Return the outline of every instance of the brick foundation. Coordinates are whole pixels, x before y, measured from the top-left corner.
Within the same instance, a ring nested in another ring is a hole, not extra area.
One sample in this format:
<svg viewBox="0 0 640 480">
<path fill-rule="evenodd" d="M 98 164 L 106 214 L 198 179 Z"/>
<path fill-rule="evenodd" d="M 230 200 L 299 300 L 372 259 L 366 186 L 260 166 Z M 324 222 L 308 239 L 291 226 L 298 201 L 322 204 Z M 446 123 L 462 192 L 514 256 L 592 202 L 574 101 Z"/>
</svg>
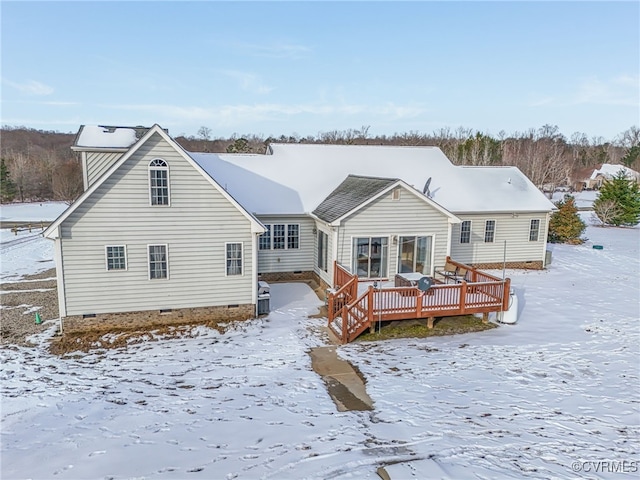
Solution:
<svg viewBox="0 0 640 480">
<path fill-rule="evenodd" d="M 289 282 L 303 282 L 309 284 L 311 288 L 315 290 L 318 295 L 322 292 L 321 300 L 326 300 L 324 297 L 324 292 L 330 287 L 315 271 L 303 271 L 299 272 L 280 272 L 259 274 L 259 279 L 268 283 Z"/>
<path fill-rule="evenodd" d="M 250 303 L 242 305 L 176 309 L 161 313 L 157 310 L 106 314 L 98 314 L 94 317 L 86 318 L 79 316 L 69 316 L 63 318 L 63 333 L 125 329 L 143 329 L 166 325 L 193 324 L 216 321 L 246 320 L 255 317 L 256 307 Z"/>
<path fill-rule="evenodd" d="M 485 263 L 472 264 L 472 266 L 478 269 L 483 270 L 501 270 L 504 266 L 509 269 L 519 269 L 540 270 L 544 269 L 543 262 L 541 261 L 524 261 L 522 262 L 507 262 L 506 265 L 503 262 Z"/>
<path fill-rule="evenodd" d="M 298 272 L 279 272 L 263 273 L 259 274 L 259 280 L 266 281 L 267 283 L 272 282 L 287 282 L 294 281 L 292 282 L 301 281 L 315 280 L 318 278 L 314 271 L 300 271 Z"/>
</svg>

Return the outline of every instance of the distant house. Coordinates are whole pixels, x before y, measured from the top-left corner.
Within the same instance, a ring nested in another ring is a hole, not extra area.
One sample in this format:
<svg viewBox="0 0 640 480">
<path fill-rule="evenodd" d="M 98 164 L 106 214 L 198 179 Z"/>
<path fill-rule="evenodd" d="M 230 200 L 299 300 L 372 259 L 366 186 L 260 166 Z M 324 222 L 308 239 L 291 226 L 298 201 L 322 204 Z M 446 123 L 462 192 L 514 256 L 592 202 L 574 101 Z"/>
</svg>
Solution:
<svg viewBox="0 0 640 480">
<path fill-rule="evenodd" d="M 596 189 L 600 189 L 605 181 L 610 180 L 621 171 L 624 172 L 626 177 L 630 180 L 640 183 L 640 173 L 633 170 L 623 165 L 601 164 L 593 168 L 584 168 L 574 173 L 573 189 L 579 191 L 586 189 L 591 190 Z"/>
<path fill-rule="evenodd" d="M 410 147 L 271 144 L 266 154 L 219 154 L 187 152 L 158 125 L 148 128 L 82 126 L 72 148 L 81 154 L 86 192 L 46 230 L 45 236 L 55 241 L 60 312 L 68 329 L 112 321 L 176 321 L 201 318 L 248 318 L 256 314 L 258 280 L 314 279 L 326 287 L 332 286 L 334 261 L 363 279 L 391 279 L 396 273 L 417 272 L 432 276 L 448 255 L 461 262 L 487 268 L 544 268 L 548 222 L 554 206 L 516 167 L 455 167 L 437 147 Z"/>
</svg>

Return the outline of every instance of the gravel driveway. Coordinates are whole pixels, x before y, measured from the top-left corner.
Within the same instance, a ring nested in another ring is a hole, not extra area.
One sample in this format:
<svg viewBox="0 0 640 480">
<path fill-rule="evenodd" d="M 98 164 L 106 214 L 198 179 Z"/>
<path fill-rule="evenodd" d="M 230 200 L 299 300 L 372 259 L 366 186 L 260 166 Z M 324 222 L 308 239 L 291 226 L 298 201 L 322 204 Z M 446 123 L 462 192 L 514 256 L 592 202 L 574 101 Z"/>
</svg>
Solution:
<svg viewBox="0 0 640 480">
<path fill-rule="evenodd" d="M 50 326 L 52 321 L 56 321 L 59 317 L 57 292 L 54 268 L 34 275 L 27 275 L 15 282 L 0 283 L 1 320 L 0 325 L 0 345 L 29 345 L 28 336 L 41 332 Z M 39 313 L 43 322 L 39 325 L 35 323 L 35 312 Z"/>
</svg>

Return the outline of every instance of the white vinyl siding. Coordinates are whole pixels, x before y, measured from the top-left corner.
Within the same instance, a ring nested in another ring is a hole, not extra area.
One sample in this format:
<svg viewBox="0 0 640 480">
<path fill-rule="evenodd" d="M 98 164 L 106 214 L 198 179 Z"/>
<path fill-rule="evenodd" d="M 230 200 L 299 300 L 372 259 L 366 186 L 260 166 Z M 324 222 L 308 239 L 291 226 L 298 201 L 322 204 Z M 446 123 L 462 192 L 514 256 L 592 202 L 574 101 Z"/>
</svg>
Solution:
<svg viewBox="0 0 640 480">
<path fill-rule="evenodd" d="M 264 273 L 307 271 L 313 271 L 315 254 L 314 247 L 316 242 L 314 232 L 315 222 L 307 216 L 294 216 L 280 217 L 274 215 L 270 216 L 260 216 L 259 219 L 271 234 L 271 238 L 260 236 L 261 247 L 258 252 L 258 273 Z M 273 248 L 276 228 L 279 224 L 283 228 L 278 228 L 280 232 L 284 232 L 284 236 L 278 245 L 284 242 L 284 246 L 290 248 Z M 297 236 L 292 235 L 297 231 Z"/>
<path fill-rule="evenodd" d="M 110 245 L 105 247 L 106 263 L 106 267 L 108 271 L 115 271 L 126 270 L 126 246 L 122 245 Z"/>
<path fill-rule="evenodd" d="M 394 200 L 391 192 L 364 207 L 342 221 L 342 225 L 338 229 L 337 260 L 341 265 L 351 268 L 352 260 L 353 238 L 364 237 L 385 237 L 391 239 L 388 243 L 388 257 L 387 274 L 390 278 L 398 272 L 399 245 L 397 240 L 400 236 L 433 237 L 431 265 L 443 265 L 447 254 L 449 238 L 449 228 L 448 217 L 409 191 L 403 190 L 399 200 Z"/>
<path fill-rule="evenodd" d="M 226 276 L 243 275 L 243 243 L 226 243 Z"/>
<path fill-rule="evenodd" d="M 86 164 L 87 188 L 93 184 L 97 180 L 122 157 L 123 153 L 103 152 L 83 152 L 86 156 Z"/>
<path fill-rule="evenodd" d="M 137 311 L 165 308 L 178 309 L 253 303 L 252 248 L 247 247 L 258 239 L 251 232 L 251 222 L 202 175 L 158 135 L 154 135 L 102 185 L 62 224 L 61 235 L 67 315 Z M 171 167 L 171 208 L 149 208 L 148 172 L 149 162 L 155 158 L 163 158 Z M 169 279 L 161 281 L 149 281 L 148 245 L 168 245 Z M 127 270 L 116 275 L 106 270 L 104 249 L 96 248 L 96 241 L 103 245 L 127 245 Z M 243 275 L 225 277 L 227 243 L 244 243 Z"/>
<path fill-rule="evenodd" d="M 464 245 L 454 241 L 451 250 L 451 256 L 454 260 L 466 263 L 502 263 L 505 257 L 505 240 L 506 242 L 506 262 L 544 261 L 548 220 L 540 221 L 539 237 L 538 241 L 527 241 L 530 237 L 531 219 L 540 219 L 540 213 L 524 214 L 499 214 L 491 213 L 489 219 L 496 221 L 500 228 L 495 230 L 493 243 L 485 243 L 485 223 L 487 218 L 480 214 L 457 214 L 462 220 L 470 222 L 470 243 Z M 460 238 L 461 224 L 453 225 L 453 238 Z"/>
</svg>

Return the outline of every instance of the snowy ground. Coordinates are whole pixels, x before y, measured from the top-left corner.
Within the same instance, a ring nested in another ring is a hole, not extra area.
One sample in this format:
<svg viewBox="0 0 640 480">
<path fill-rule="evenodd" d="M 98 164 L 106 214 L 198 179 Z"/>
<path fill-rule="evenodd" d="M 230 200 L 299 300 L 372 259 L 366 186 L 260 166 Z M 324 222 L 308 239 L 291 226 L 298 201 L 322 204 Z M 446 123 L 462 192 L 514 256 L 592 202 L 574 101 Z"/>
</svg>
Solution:
<svg viewBox="0 0 640 480">
<path fill-rule="evenodd" d="M 552 266 L 545 272 L 508 271 L 519 299 L 519 323 L 479 333 L 459 336 L 349 344 L 337 350 L 363 372 L 375 411 L 338 413 L 320 378 L 311 370 L 308 349 L 325 343 L 320 328 L 325 320 L 305 318 L 320 305 L 312 291 L 304 284 L 272 284 L 272 313 L 266 318 L 246 323 L 224 335 L 202 328 L 196 338 L 142 343 L 129 348 L 61 358 L 49 356 L 43 347 L 0 349 L 0 377 L 2 381 L 1 478 L 61 479 L 190 479 L 265 478 L 280 479 L 377 478 L 375 467 L 388 463 L 413 460 L 415 478 L 637 478 L 640 456 L 640 229 L 587 229 L 588 242 L 581 246 L 554 245 Z M 26 254 L 23 272 L 38 266 Z M 35 244 L 50 248 L 43 238 Z"/>
<path fill-rule="evenodd" d="M 69 206 L 63 202 L 43 202 L 45 203 L 24 204 L 17 203 L 0 206 L 0 221 L 7 222 L 34 222 L 32 229 L 22 228 L 15 233 L 8 229 L 0 229 L 0 280 L 9 281 L 19 278 L 23 275 L 37 273 L 56 267 L 53 258 L 53 241 L 43 241 L 42 236 L 43 229 L 39 226 L 39 222 L 49 222 L 54 220 Z"/>
</svg>

